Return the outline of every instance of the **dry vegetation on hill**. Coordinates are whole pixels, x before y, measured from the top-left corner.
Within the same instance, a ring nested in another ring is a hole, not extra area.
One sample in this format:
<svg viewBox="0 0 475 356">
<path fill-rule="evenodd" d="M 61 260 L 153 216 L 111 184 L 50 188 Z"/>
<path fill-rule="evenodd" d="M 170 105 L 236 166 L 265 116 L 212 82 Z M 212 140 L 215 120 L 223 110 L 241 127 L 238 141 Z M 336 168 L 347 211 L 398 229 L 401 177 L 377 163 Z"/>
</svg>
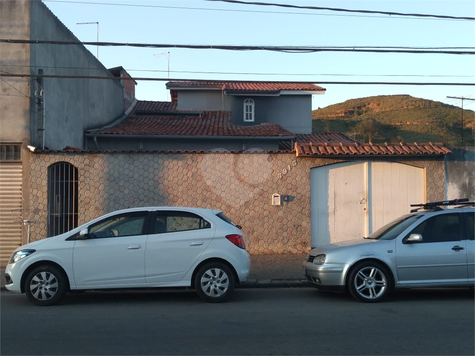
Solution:
<svg viewBox="0 0 475 356">
<path fill-rule="evenodd" d="M 462 146 L 462 108 L 434 101 L 412 97 L 408 95 L 391 95 L 389 96 L 376 96 L 350 100 L 313 111 L 312 115 L 313 123 L 313 132 L 342 132 L 362 142 L 441 142 L 450 147 Z M 463 145 L 474 145 L 474 134 L 475 112 L 471 110 L 463 110 Z"/>
</svg>

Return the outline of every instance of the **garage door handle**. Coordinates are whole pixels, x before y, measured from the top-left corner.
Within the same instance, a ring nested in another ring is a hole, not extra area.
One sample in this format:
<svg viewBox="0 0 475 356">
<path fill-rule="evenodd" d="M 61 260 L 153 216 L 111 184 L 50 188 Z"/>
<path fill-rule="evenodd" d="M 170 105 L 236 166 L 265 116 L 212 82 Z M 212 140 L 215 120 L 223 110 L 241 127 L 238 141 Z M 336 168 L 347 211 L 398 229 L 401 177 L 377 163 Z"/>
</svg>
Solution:
<svg viewBox="0 0 475 356">
<path fill-rule="evenodd" d="M 456 245 L 458 246 L 454 246 L 452 249 L 452 250 L 457 251 L 464 250 L 464 248 L 460 246 Z"/>
<path fill-rule="evenodd" d="M 203 242 L 194 242 L 190 243 L 190 246 L 199 246 L 203 245 Z"/>
<path fill-rule="evenodd" d="M 139 244 L 135 245 L 131 245 L 127 248 L 130 250 L 140 249 L 141 247 L 141 245 Z"/>
</svg>

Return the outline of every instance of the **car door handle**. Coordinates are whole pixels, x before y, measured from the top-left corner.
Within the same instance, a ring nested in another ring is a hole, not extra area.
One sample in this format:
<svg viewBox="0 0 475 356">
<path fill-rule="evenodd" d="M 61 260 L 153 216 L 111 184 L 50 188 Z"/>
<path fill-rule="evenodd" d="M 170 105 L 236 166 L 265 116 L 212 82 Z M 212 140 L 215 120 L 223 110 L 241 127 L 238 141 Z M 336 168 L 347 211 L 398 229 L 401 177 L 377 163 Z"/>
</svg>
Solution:
<svg viewBox="0 0 475 356">
<path fill-rule="evenodd" d="M 139 244 L 135 245 L 130 245 L 128 248 L 128 250 L 133 250 L 140 249 L 141 247 L 141 245 Z"/>
<path fill-rule="evenodd" d="M 464 250 L 464 247 L 462 247 L 457 245 L 453 247 L 452 250 L 457 251 Z"/>
<path fill-rule="evenodd" d="M 203 242 L 192 242 L 191 241 L 190 246 L 199 246 L 203 245 Z"/>
</svg>

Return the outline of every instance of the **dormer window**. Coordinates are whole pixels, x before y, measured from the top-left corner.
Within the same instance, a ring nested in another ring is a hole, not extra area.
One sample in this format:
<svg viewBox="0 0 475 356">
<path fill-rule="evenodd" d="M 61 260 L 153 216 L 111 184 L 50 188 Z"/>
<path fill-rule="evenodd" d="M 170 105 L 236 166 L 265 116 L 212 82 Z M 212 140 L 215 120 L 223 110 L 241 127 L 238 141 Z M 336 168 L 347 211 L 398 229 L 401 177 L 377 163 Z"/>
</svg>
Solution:
<svg viewBox="0 0 475 356">
<path fill-rule="evenodd" d="M 254 100 L 248 98 L 244 100 L 244 114 L 243 121 L 246 122 L 254 122 Z"/>
</svg>

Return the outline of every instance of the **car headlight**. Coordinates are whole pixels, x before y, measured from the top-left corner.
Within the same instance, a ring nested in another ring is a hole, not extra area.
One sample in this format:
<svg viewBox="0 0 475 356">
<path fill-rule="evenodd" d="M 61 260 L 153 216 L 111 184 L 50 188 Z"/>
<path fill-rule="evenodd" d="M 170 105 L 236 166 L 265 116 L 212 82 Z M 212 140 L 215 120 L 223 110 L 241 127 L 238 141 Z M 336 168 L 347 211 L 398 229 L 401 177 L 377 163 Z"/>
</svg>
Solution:
<svg viewBox="0 0 475 356">
<path fill-rule="evenodd" d="M 324 254 L 319 254 L 321 255 L 317 255 L 314 259 L 313 263 L 317 265 L 321 265 L 325 263 L 326 259 L 326 255 Z"/>
<path fill-rule="evenodd" d="M 9 262 L 10 264 L 15 263 L 30 255 L 36 251 L 37 250 L 31 249 L 26 249 L 24 250 L 20 250 L 14 253 L 11 258 Z"/>
</svg>

